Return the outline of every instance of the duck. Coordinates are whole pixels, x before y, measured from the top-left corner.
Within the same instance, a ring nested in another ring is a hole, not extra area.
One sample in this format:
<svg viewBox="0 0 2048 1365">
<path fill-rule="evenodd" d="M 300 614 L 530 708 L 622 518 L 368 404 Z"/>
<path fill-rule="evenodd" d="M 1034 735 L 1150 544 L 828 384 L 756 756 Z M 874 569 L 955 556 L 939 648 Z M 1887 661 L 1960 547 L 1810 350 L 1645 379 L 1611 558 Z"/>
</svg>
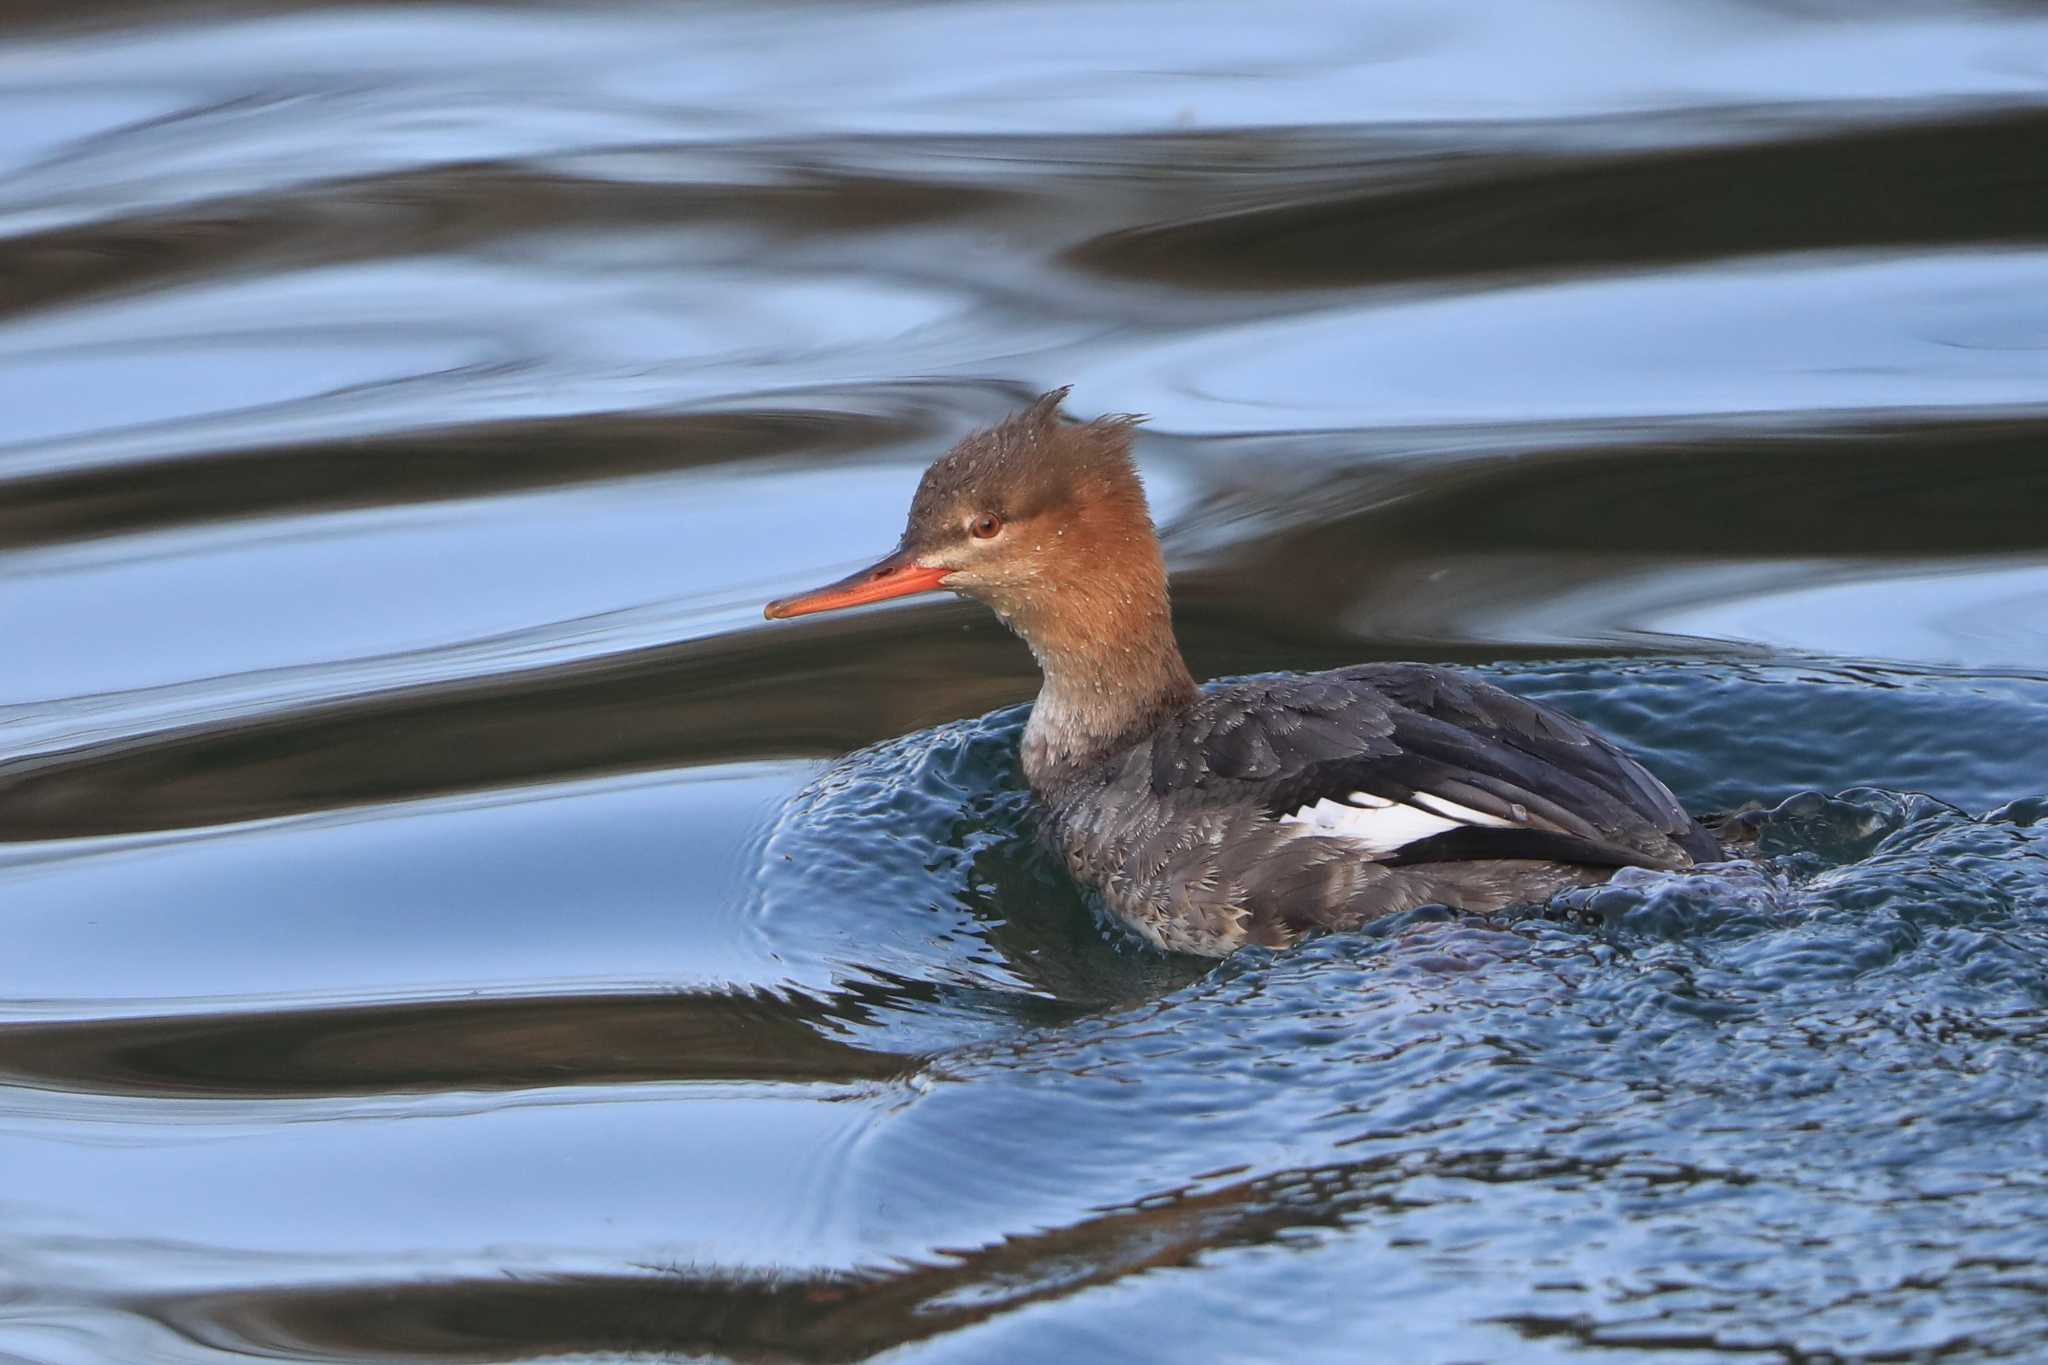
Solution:
<svg viewBox="0 0 2048 1365">
<path fill-rule="evenodd" d="M 1419 663 L 1377 663 L 1198 686 L 1184 661 L 1172 623 L 1168 572 L 1132 449 L 1136 418 L 1117 414 L 1080 422 L 1062 411 L 1069 389 L 1054 389 L 999 423 L 966 436 L 925 469 L 894 551 L 842 580 L 767 603 L 763 614 L 774 621 L 944 590 L 989 606 L 1035 655 L 1043 679 L 1019 742 L 1022 775 L 1038 805 L 1040 833 L 1077 881 L 1130 930 L 1164 951 L 1223 958 L 1250 944 L 1273 949 L 1429 905 L 1486 916 L 1546 902 L 1562 891 L 1607 881 L 1622 867 L 1681 871 L 1722 859 L 1720 843 L 1646 767 L 1577 719 L 1456 670 Z"/>
</svg>

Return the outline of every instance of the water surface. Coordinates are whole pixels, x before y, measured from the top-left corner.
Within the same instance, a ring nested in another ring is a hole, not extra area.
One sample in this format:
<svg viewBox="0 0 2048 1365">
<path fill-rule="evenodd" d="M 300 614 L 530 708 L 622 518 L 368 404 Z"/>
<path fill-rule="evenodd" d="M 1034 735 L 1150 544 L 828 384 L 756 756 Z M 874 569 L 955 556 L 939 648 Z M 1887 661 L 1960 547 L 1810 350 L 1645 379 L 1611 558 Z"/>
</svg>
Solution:
<svg viewBox="0 0 2048 1365">
<path fill-rule="evenodd" d="M 1982 1360 L 2048 1350 L 2048 13 L 2018 4 L 1557 3 L 1219 4 L 345 5 L 225 1 L 12 6 L 0 42 L 0 1257 L 0 1358 L 27 1361 L 798 1359 Z M 1462 663 L 1602 726 L 1704 813 L 1759 806 L 1762 858 L 1686 879 L 1637 873 L 1510 921 L 1420 913 L 1283 954 L 1171 960 L 1122 937 L 1036 852 L 1014 754 L 1031 659 L 983 613 L 949 600 L 770 627 L 759 606 L 889 546 L 920 465 L 964 432 L 1063 382 L 1079 415 L 1134 410 L 1190 663 L 1208 677 L 1399 657 Z"/>
</svg>

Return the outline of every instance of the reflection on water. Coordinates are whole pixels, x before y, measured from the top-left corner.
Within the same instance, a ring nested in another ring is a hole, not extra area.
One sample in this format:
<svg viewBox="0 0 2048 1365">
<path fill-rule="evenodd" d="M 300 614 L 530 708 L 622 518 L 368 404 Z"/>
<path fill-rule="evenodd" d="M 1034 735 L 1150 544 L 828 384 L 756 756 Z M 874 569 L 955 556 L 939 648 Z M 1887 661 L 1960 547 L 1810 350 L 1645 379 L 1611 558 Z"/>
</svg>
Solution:
<svg viewBox="0 0 2048 1365">
<path fill-rule="evenodd" d="M 2048 1269 L 2048 783 L 2048 15 L 2017 5 L 1274 5 L 1194 4 L 347 7 L 309 0 L 77 7 L 30 0 L 0 30 L 0 902 L 0 1356 L 39 1361 L 750 1359 L 1129 1357 L 2021 1359 L 2048 1353 L 2039 1286 Z M 1419 914 L 1283 955 L 1172 961 L 1121 938 L 1035 849 L 1013 752 L 1031 660 L 985 615 L 950 601 L 767 628 L 758 605 L 883 549 L 924 459 L 1032 392 L 1071 381 L 1077 413 L 1136 410 L 1191 663 L 1209 676 L 1413 656 L 1467 663 L 1614 733 L 1704 813 L 1751 806 L 1763 859 L 1692 879 L 1634 873 L 1514 924 Z"/>
</svg>

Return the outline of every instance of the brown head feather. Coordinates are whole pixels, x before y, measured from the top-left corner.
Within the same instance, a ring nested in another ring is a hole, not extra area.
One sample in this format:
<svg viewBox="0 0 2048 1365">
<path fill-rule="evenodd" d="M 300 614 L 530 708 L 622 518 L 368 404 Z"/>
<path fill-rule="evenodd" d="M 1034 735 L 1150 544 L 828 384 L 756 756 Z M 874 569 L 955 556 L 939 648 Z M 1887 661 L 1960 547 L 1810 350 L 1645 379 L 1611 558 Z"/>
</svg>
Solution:
<svg viewBox="0 0 2048 1365">
<path fill-rule="evenodd" d="M 1031 646 L 1048 678 L 1026 747 L 1027 767 L 1038 749 L 1045 761 L 1075 762 L 1166 707 L 1184 703 L 1194 692 L 1173 637 L 1165 568 L 1132 452 L 1134 416 L 1112 415 L 1081 424 L 1066 420 L 1059 409 L 1067 389 L 1052 390 L 1006 421 L 965 438 L 927 469 L 914 500 L 900 550 L 921 564 L 947 566 L 946 586 L 984 601 Z M 976 536 L 974 526 L 993 516 L 1001 527 L 992 537 Z"/>
</svg>

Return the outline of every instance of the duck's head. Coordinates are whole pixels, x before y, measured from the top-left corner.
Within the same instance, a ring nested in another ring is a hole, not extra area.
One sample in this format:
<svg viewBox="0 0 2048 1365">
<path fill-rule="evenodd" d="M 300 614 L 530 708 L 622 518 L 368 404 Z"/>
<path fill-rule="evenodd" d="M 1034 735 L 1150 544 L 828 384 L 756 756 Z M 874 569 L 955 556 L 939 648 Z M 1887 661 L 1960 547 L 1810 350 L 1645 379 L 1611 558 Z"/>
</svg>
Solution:
<svg viewBox="0 0 2048 1365">
<path fill-rule="evenodd" d="M 765 616 L 778 619 L 845 608 L 942 588 L 988 604 L 1035 646 L 1055 643 L 1066 634 L 1115 630 L 1132 605 L 1155 600 L 1164 613 L 1165 572 L 1142 487 L 1131 457 L 1132 418 L 1111 416 L 1086 423 L 1067 422 L 1059 412 L 1066 388 L 1043 394 L 1031 406 L 998 425 L 963 439 L 926 469 L 897 549 L 879 561 L 837 582 L 767 604 Z"/>
</svg>

